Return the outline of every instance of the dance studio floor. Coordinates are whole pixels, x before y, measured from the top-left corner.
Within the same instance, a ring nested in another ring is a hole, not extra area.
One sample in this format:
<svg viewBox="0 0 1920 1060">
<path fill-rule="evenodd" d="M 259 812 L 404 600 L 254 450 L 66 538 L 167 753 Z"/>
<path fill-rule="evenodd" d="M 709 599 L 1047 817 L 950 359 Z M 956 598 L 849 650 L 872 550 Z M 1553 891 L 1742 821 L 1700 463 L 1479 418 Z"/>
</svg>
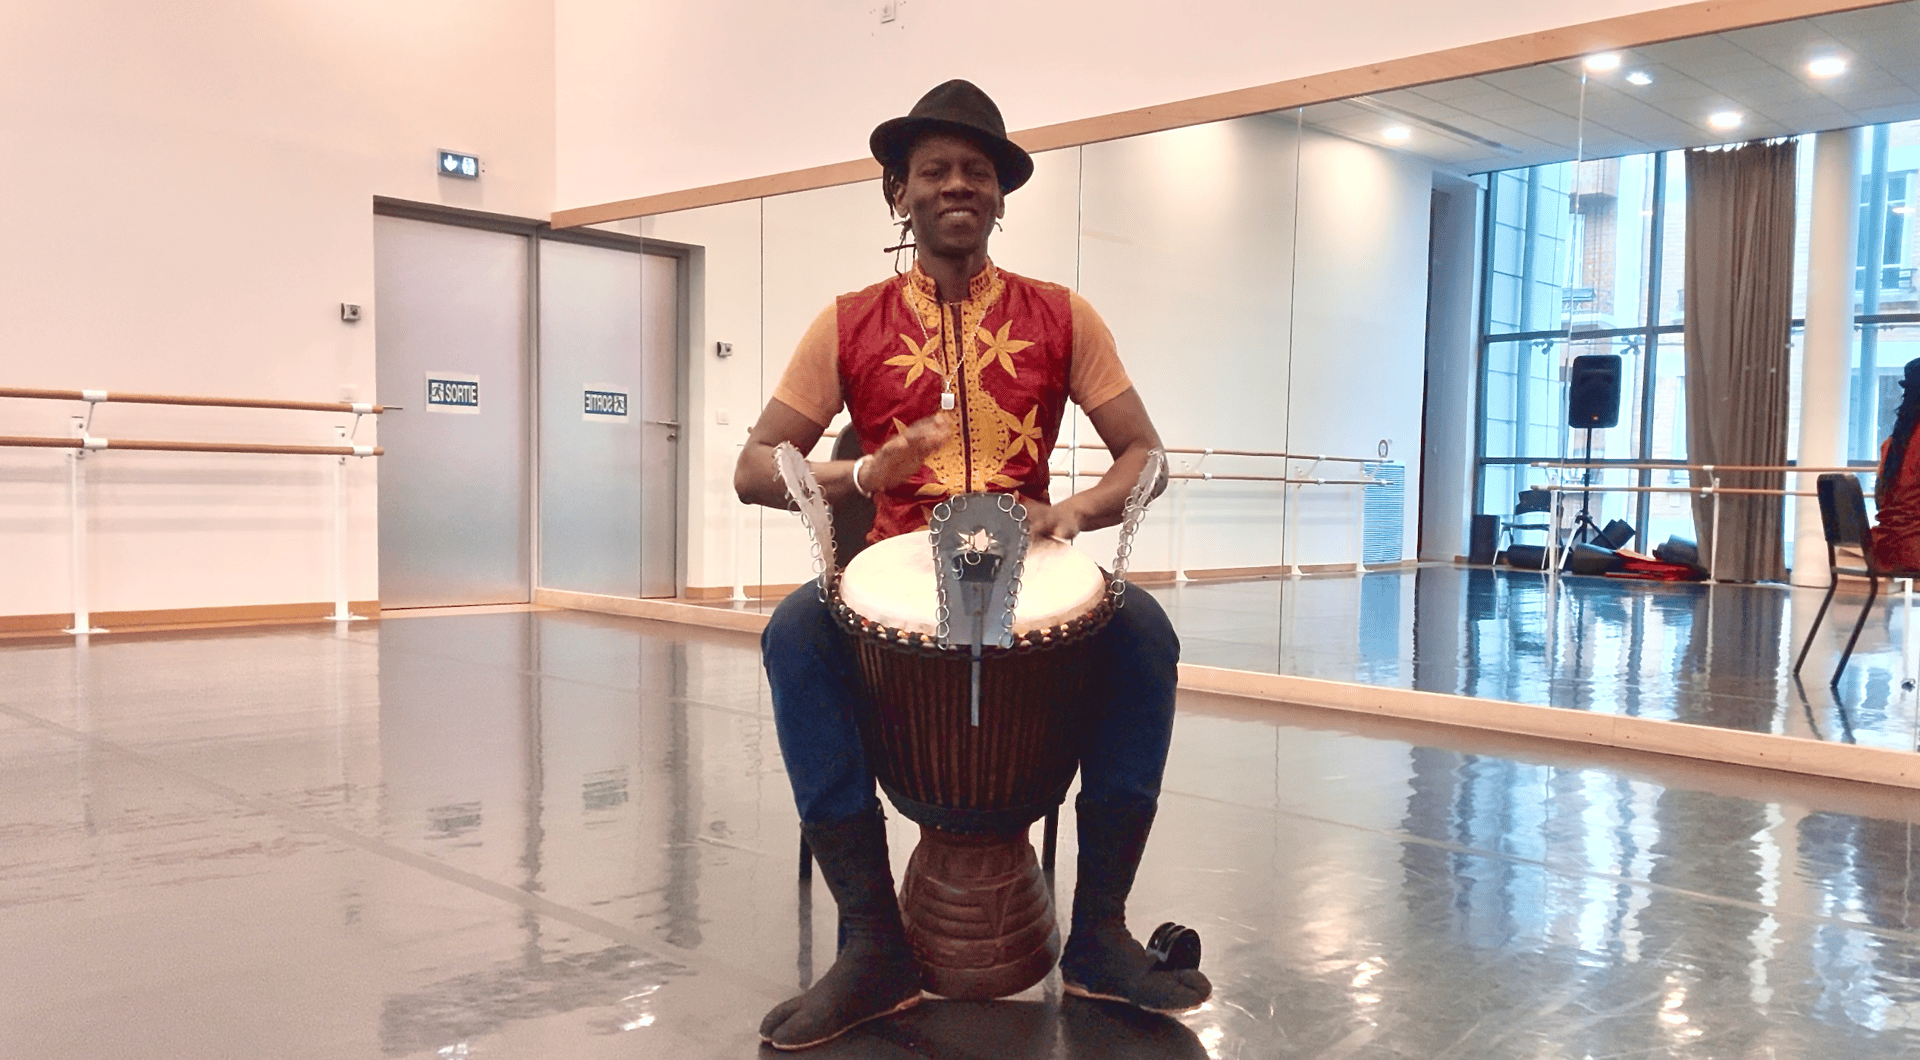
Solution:
<svg viewBox="0 0 1920 1060">
<path fill-rule="evenodd" d="M 759 1016 L 829 962 L 834 921 L 824 885 L 796 883 L 797 833 L 751 635 L 549 609 L 394 618 L 349 627 L 299 626 L 0 645 L 0 1057 L 548 1058 L 755 1057 Z M 1160 818 L 1132 903 L 1137 931 L 1171 918 L 1201 928 L 1215 1001 L 1178 1021 L 1060 997 L 1057 978 L 1003 1003 L 931 1003 L 805 1055 L 824 1058 L 1226 1058 L 1899 1057 L 1920 1054 L 1920 920 L 1912 901 L 1916 796 L 1905 791 L 1184 693 Z M 1568 695 L 1583 709 L 1632 710 L 1719 724 L 1736 718 L 1834 739 L 1835 707 L 1798 721 L 1777 680 L 1790 609 L 1754 604 L 1784 590 L 1646 595 L 1615 585 L 1546 599 L 1520 577 L 1426 567 L 1394 574 L 1165 589 L 1194 663 L 1274 667 L 1517 699 Z M 1848 681 L 1865 697 L 1893 657 L 1882 621 Z M 1851 731 L 1891 747 L 1899 723 L 1872 728 L 1850 699 Z M 1063 816 L 1060 893 L 1073 886 L 1071 810 Z M 903 864 L 912 835 L 896 818 L 894 860 Z"/>
</svg>

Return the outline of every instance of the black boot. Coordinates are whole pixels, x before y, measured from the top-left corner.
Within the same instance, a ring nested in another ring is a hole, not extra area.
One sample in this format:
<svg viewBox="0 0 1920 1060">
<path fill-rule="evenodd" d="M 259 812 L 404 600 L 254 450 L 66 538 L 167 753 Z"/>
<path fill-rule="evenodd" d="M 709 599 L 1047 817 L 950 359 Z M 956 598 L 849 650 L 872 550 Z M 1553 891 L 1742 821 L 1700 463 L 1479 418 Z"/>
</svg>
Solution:
<svg viewBox="0 0 1920 1060">
<path fill-rule="evenodd" d="M 1154 803 L 1142 801 L 1116 805 L 1092 802 L 1083 794 L 1075 801 L 1080 843 L 1071 933 L 1060 961 L 1064 990 L 1072 995 L 1127 1003 L 1156 1013 L 1186 1012 L 1204 1003 L 1212 992 L 1208 978 L 1196 969 L 1169 970 L 1132 937 L 1125 924 L 1125 907 L 1156 811 Z"/>
<path fill-rule="evenodd" d="M 795 1050 L 821 1044 L 863 1022 L 909 1008 L 921 1001 L 921 970 L 907 942 L 895 896 L 882 817 L 878 810 L 843 820 L 801 826 L 804 837 L 837 904 L 843 943 L 834 965 L 804 993 L 773 1008 L 762 1022 L 761 1036 L 776 1049 Z"/>
</svg>

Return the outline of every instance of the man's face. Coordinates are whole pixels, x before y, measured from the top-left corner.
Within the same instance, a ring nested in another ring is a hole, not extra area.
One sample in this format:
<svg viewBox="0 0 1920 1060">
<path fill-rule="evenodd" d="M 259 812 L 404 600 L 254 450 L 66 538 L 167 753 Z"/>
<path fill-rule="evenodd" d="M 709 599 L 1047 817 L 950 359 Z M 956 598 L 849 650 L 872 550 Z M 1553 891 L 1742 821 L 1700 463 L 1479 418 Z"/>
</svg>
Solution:
<svg viewBox="0 0 1920 1060">
<path fill-rule="evenodd" d="M 908 153 L 907 178 L 894 202 L 896 212 L 910 219 L 919 252 L 943 257 L 964 256 L 984 249 L 994 221 L 1005 214 L 994 161 L 966 137 L 935 133 L 920 139 Z"/>
</svg>

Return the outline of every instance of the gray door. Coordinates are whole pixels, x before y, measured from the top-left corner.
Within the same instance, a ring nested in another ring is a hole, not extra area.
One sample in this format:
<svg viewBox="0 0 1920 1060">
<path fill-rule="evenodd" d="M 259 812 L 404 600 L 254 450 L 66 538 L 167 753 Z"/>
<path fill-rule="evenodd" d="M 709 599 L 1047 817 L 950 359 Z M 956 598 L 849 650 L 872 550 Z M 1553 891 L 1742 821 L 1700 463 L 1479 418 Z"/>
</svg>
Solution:
<svg viewBox="0 0 1920 1060">
<path fill-rule="evenodd" d="M 643 411 L 641 454 L 642 505 L 641 512 L 642 595 L 652 597 L 677 595 L 680 454 L 681 420 L 679 369 L 682 345 L 680 330 L 681 260 L 675 257 L 646 253 L 642 257 L 642 297 L 641 400 Z"/>
<path fill-rule="evenodd" d="M 384 608 L 526 602 L 530 599 L 528 372 L 528 237 L 385 216 L 375 216 L 375 319 L 378 400 L 404 408 L 382 416 L 379 502 L 380 592 Z"/>
<path fill-rule="evenodd" d="M 540 446 L 541 534 L 540 584 L 547 588 L 625 597 L 675 596 L 678 560 L 679 316 L 679 260 L 630 248 L 542 240 L 540 256 L 541 408 Z"/>
</svg>

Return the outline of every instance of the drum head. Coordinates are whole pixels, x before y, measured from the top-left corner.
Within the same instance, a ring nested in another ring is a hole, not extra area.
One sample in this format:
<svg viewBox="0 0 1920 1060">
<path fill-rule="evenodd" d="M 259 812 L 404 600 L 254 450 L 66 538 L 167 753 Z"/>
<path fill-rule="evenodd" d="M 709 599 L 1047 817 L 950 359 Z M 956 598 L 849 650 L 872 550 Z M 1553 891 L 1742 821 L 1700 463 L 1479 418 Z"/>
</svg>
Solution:
<svg viewBox="0 0 1920 1060">
<path fill-rule="evenodd" d="M 937 603 L 931 546 L 925 533 L 906 533 L 871 545 L 858 554 L 844 571 L 837 588 L 842 602 L 858 616 L 909 633 L 935 634 Z M 1031 542 L 1025 559 L 1013 625 L 1015 635 L 1057 626 L 1092 609 L 1107 591 L 1106 579 L 1095 562 L 1067 544 L 1050 538 L 1036 538 Z"/>
</svg>

